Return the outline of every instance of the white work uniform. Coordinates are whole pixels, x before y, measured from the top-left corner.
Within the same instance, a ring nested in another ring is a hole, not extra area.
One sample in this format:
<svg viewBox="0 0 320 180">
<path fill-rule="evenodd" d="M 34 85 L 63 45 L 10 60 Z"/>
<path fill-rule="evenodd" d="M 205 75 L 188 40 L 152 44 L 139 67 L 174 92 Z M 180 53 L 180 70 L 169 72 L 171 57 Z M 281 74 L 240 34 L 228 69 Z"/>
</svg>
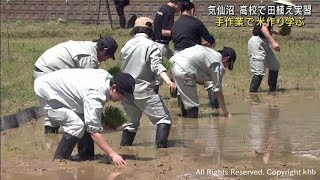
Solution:
<svg viewBox="0 0 320 180">
<path fill-rule="evenodd" d="M 201 45 L 197 45 L 185 49 L 176 54 L 170 59 L 174 64 L 172 71 L 173 76 L 186 111 L 193 107 L 199 107 L 199 99 L 197 94 L 197 90 L 196 83 L 204 84 L 206 90 L 217 92 L 218 91 L 222 91 L 222 79 L 225 72 L 225 68 L 222 62 L 222 57 L 220 53 L 213 50 L 213 49 Z"/>
<path fill-rule="evenodd" d="M 49 49 L 42 54 L 35 63 L 35 67 L 42 71 L 38 71 L 34 70 L 33 75 L 34 79 L 45 74 L 53 72 L 61 69 L 78 68 L 82 68 L 97 69 L 100 64 L 97 57 L 96 42 L 88 41 L 68 41 L 59 44 Z M 47 126 L 56 127 L 59 125 L 52 123 L 46 116 L 44 125 Z"/>
<path fill-rule="evenodd" d="M 63 69 L 65 70 L 60 70 L 38 77 L 34 83 L 34 90 L 40 101 L 44 104 L 44 108 L 46 111 L 50 121 L 54 121 L 63 127 L 64 132 L 80 138 L 82 137 L 85 131 L 92 132 L 99 132 L 103 130 L 101 123 L 101 114 L 105 102 L 109 100 L 110 80 L 112 77 L 107 71 L 100 69 Z M 84 119 L 80 118 L 84 114 Z"/>
<path fill-rule="evenodd" d="M 59 44 L 49 49 L 42 54 L 35 63 L 35 66 L 43 72 L 34 71 L 34 79 L 42 75 L 58 70 L 62 69 L 77 68 L 93 68 L 95 69 L 99 67 L 99 62 L 97 57 L 96 42 L 88 41 L 68 41 Z"/>
<path fill-rule="evenodd" d="M 269 70 L 279 71 L 280 65 L 274 53 L 270 47 L 269 45 L 269 41 L 265 38 L 264 38 L 257 36 L 253 36 L 249 39 L 248 44 L 248 51 L 250 63 L 250 69 L 251 71 L 254 75 L 263 76 L 265 75 L 265 70 L 266 66 Z"/>
<path fill-rule="evenodd" d="M 161 124 L 159 123 L 171 124 L 171 116 L 169 111 L 159 95 L 156 94 L 153 89 L 155 85 L 155 81 L 157 76 L 162 72 L 166 71 L 166 69 L 162 64 L 162 59 L 159 48 L 156 43 L 149 39 L 147 35 L 143 33 L 138 33 L 130 40 L 129 40 L 121 50 L 122 62 L 122 72 L 130 74 L 134 78 L 136 83 L 134 93 L 135 98 L 134 102 L 130 102 L 127 100 L 122 101 L 122 104 L 126 113 L 131 119 L 131 123 L 123 125 L 124 129 L 132 132 L 136 132 L 140 124 L 140 120 L 143 112 L 145 113 L 153 124 Z"/>
</svg>

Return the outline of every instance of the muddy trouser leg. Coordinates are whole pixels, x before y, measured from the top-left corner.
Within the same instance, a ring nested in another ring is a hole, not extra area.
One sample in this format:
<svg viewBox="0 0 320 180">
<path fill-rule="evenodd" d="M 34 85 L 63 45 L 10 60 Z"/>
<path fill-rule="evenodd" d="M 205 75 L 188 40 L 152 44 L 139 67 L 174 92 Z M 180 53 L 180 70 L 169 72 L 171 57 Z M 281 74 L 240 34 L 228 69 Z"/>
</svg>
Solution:
<svg viewBox="0 0 320 180">
<path fill-rule="evenodd" d="M 54 155 L 54 159 L 70 159 L 71 157 L 72 152 L 75 146 L 79 139 L 78 138 L 67 133 L 64 133 L 56 150 Z"/>
<path fill-rule="evenodd" d="M 259 88 L 263 77 L 258 75 L 253 75 L 250 85 L 249 93 L 250 92 L 257 92 Z"/>
<path fill-rule="evenodd" d="M 252 36 L 248 42 L 248 49 L 250 64 L 250 70 L 253 74 L 249 89 L 249 92 L 257 92 L 260 86 L 262 79 L 265 74 L 265 69 L 267 65 L 268 51 L 272 51 L 269 46 L 269 42 L 265 39 L 258 36 Z"/>
<path fill-rule="evenodd" d="M 268 79 L 269 91 L 271 92 L 276 91 L 277 86 L 278 72 L 278 71 L 269 70 Z"/>
<path fill-rule="evenodd" d="M 119 17 L 119 20 L 120 28 L 124 29 L 126 24 L 126 22 L 124 10 L 124 6 L 123 2 L 119 1 L 115 1 L 114 3 L 115 3 L 116 10 Z"/>
<path fill-rule="evenodd" d="M 80 160 L 90 160 L 94 159 L 94 142 L 92 138 L 90 133 L 86 131 L 83 136 L 79 141 L 77 147 L 78 145 L 78 157 L 76 157 Z"/>
<path fill-rule="evenodd" d="M 128 116 L 131 121 L 132 122 L 123 125 L 123 129 L 122 136 L 120 144 L 120 146 L 132 146 L 136 133 L 140 124 L 140 120 L 142 115 L 142 111 L 136 106 L 136 100 L 133 102 L 131 102 L 125 99 L 121 103 L 127 116 Z"/>
<path fill-rule="evenodd" d="M 175 64 L 173 68 L 172 67 L 172 72 L 178 91 L 180 97 L 178 97 L 178 102 L 180 102 L 180 107 L 182 111 L 182 117 L 193 117 L 198 116 L 199 103 L 199 99 L 197 93 L 196 81 L 187 74 L 187 72 L 182 69 L 179 65 Z"/>
<path fill-rule="evenodd" d="M 168 138 L 171 125 L 172 119 L 171 115 L 167 107 L 160 96 L 156 94 L 150 94 L 150 96 L 143 99 L 136 100 L 137 107 L 142 110 L 147 115 L 149 119 L 152 123 L 157 125 L 157 129 L 156 133 L 155 142 L 156 147 L 161 148 L 166 148 L 167 146 Z"/>
<path fill-rule="evenodd" d="M 277 87 L 278 76 L 278 72 L 280 68 L 280 65 L 274 53 L 271 48 L 269 48 L 266 54 L 266 66 L 267 66 L 269 70 L 268 79 L 269 91 L 272 92 L 272 91 L 276 91 Z"/>
<path fill-rule="evenodd" d="M 249 92 L 258 92 L 260 85 L 264 75 L 265 75 L 265 60 L 263 59 L 256 59 L 252 58 L 250 61 L 251 71 L 253 74 L 252 79 L 250 83 L 249 90 Z"/>
</svg>

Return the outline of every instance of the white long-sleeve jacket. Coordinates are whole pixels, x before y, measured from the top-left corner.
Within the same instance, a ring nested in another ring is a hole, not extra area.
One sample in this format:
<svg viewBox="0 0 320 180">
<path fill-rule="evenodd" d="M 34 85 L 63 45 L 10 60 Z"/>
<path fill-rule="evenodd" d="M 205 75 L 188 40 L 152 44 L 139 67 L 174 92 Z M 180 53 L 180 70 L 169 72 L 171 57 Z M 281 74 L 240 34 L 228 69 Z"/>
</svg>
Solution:
<svg viewBox="0 0 320 180">
<path fill-rule="evenodd" d="M 109 100 L 110 80 L 112 77 L 107 71 L 100 69 L 63 69 L 39 77 L 35 80 L 34 85 L 34 90 L 37 95 L 44 99 L 48 102 L 53 100 L 58 101 L 68 108 L 78 113 L 84 113 L 84 122 L 88 132 L 99 132 L 103 130 L 101 123 L 101 116 L 103 107 L 105 103 Z"/>
<path fill-rule="evenodd" d="M 158 45 L 150 39 L 148 37 L 145 33 L 137 33 L 133 38 L 129 40 L 121 50 L 122 64 L 122 72 L 130 74 L 134 78 L 136 83 L 135 88 L 134 95 L 136 99 L 148 97 L 152 93 L 156 78 L 160 73 L 166 71 L 166 68 L 162 64 L 162 57 Z"/>
<path fill-rule="evenodd" d="M 91 68 L 95 69 L 99 67 L 99 62 L 97 57 L 96 42 L 88 41 L 68 41 L 59 44 L 47 50 L 39 57 L 35 63 L 35 66 L 44 72 L 47 73 L 62 69 L 77 68 Z"/>
<path fill-rule="evenodd" d="M 194 78 L 196 82 L 200 83 L 204 83 L 205 89 L 209 90 L 210 88 L 214 91 L 222 91 L 222 80 L 225 72 L 225 68 L 222 62 L 222 57 L 220 53 L 210 48 L 200 45 L 196 45 L 189 48 L 187 48 L 174 55 L 170 60 L 176 64 L 182 67 L 190 76 Z"/>
</svg>

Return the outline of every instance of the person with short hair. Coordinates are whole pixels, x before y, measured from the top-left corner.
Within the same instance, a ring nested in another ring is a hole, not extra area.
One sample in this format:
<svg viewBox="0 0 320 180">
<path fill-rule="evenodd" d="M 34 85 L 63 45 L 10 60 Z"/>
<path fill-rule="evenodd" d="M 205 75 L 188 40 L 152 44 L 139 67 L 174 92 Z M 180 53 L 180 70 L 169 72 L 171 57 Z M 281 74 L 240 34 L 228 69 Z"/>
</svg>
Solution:
<svg viewBox="0 0 320 180">
<path fill-rule="evenodd" d="M 131 120 L 130 123 L 123 125 L 123 130 L 121 142 L 120 146 L 132 146 L 136 133 L 140 124 L 140 120 L 143 112 L 147 115 L 149 119 L 152 123 L 157 125 L 156 136 L 156 146 L 159 148 L 166 148 L 172 119 L 170 112 L 159 95 L 155 93 L 154 88 L 156 79 L 159 75 L 170 88 L 174 89 L 176 88 L 175 84 L 171 81 L 166 72 L 166 68 L 162 64 L 162 57 L 158 45 L 150 39 L 153 35 L 153 20 L 146 17 L 140 17 L 135 22 L 135 26 L 132 31 L 133 38 L 128 41 L 121 50 L 122 64 L 122 71 L 131 75 L 132 75 L 135 80 L 136 84 L 134 92 L 135 97 L 134 101 L 130 101 L 126 100 L 122 101 L 122 104 L 126 113 Z"/>
<path fill-rule="evenodd" d="M 200 44 L 210 47 L 214 47 L 215 45 L 215 39 L 213 35 L 211 35 L 205 26 L 199 19 L 195 18 L 194 19 L 195 6 L 192 2 L 188 1 L 184 1 L 179 3 L 180 16 L 178 20 L 174 22 L 174 23 L 171 30 L 172 32 L 172 40 L 174 44 L 175 52 L 175 53 L 180 51 L 186 48 L 191 47 L 197 44 L 202 45 Z M 204 39 L 204 41 L 201 40 Z"/>
<path fill-rule="evenodd" d="M 169 43 L 171 40 L 171 36 L 172 34 L 171 29 L 174 23 L 174 17 L 175 13 L 178 9 L 178 4 L 180 0 L 170 0 L 168 3 L 160 7 L 155 16 L 154 21 L 154 41 L 159 45 L 161 52 L 162 55 L 168 59 L 172 56 L 172 52 L 169 48 Z"/>
<path fill-rule="evenodd" d="M 181 109 L 182 117 L 189 118 L 198 118 L 199 106 L 199 99 L 197 93 L 197 88 L 196 84 L 204 85 L 205 89 L 214 93 L 217 98 L 220 107 L 223 112 L 224 116 L 228 117 L 231 116 L 226 107 L 222 90 L 222 80 L 227 66 L 229 70 L 233 70 L 233 65 L 236 59 L 236 55 L 235 51 L 231 48 L 225 47 L 217 52 L 211 48 L 200 45 L 196 45 L 189 48 L 187 48 L 174 55 L 170 60 L 174 62 L 174 65 L 171 71 L 173 76 L 179 93 L 181 97 L 182 103 Z"/>
<path fill-rule="evenodd" d="M 168 0 L 170 1 L 166 4 L 161 6 L 157 12 L 154 19 L 154 33 L 153 40 L 156 42 L 160 49 L 161 55 L 163 59 L 169 59 L 171 58 L 173 54 L 169 47 L 169 43 L 171 40 L 171 33 L 172 35 L 171 29 L 174 23 L 174 16 L 176 11 L 177 13 L 178 9 L 178 5 L 181 0 Z M 155 92 L 158 94 L 159 90 L 159 86 L 162 84 L 161 79 L 160 77 L 156 82 L 155 88 Z"/>
<path fill-rule="evenodd" d="M 132 101 L 135 82 L 131 75 L 124 73 L 120 73 L 114 76 L 114 77 L 106 71 L 101 69 L 63 69 L 38 77 L 34 83 L 34 90 L 39 100 L 43 105 L 48 117 L 63 127 L 64 133 L 54 155 L 54 159 L 70 159 L 73 149 L 77 143 L 82 145 L 87 142 L 87 134 L 101 149 L 101 150 L 110 156 L 115 164 L 121 166 L 126 164 L 122 157 L 117 154 L 108 144 L 104 139 L 101 133 L 103 129 L 101 122 L 101 116 L 103 108 L 106 102 L 111 101 L 117 102 L 126 98 Z M 94 152 L 90 151 L 84 147 L 84 149 L 80 149 L 77 160 L 86 160 L 94 158 Z"/>
<path fill-rule="evenodd" d="M 216 43 L 214 36 L 211 34 L 209 32 L 203 23 L 198 19 L 194 17 L 195 10 L 195 6 L 192 2 L 188 1 L 184 1 L 179 3 L 180 14 L 180 18 L 176 21 L 172 27 L 172 39 L 174 44 L 175 52 L 176 53 L 185 49 L 193 46 L 197 44 L 202 45 L 209 47 L 215 47 Z M 219 105 L 217 100 L 212 91 L 208 91 L 208 96 L 212 110 L 219 109 Z M 178 94 L 178 103 L 181 107 L 181 98 Z"/>
<path fill-rule="evenodd" d="M 45 51 L 37 60 L 35 63 L 35 68 L 33 74 L 34 79 L 38 78 L 38 77 L 58 70 L 65 69 L 75 68 L 92 69 L 96 69 L 99 67 L 100 63 L 105 61 L 110 58 L 115 59 L 114 55 L 118 47 L 117 42 L 113 38 L 108 36 L 103 38 L 101 36 L 99 39 L 92 41 L 72 41 L 72 40 L 58 44 Z M 58 124 L 51 123 L 51 121 L 47 118 L 45 118 L 45 133 L 57 133 L 59 128 Z"/>
</svg>

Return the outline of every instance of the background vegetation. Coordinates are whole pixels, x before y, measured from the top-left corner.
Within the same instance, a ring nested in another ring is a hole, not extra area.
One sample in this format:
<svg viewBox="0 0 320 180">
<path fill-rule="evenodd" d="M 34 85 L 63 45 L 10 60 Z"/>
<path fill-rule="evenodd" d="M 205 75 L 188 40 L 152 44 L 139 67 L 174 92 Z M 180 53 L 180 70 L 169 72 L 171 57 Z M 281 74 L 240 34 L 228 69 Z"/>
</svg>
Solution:
<svg viewBox="0 0 320 180">
<path fill-rule="evenodd" d="M 109 60 L 108 62 L 102 64 L 101 68 L 107 69 L 120 64 L 119 55 L 121 48 L 130 37 L 129 34 L 130 30 L 115 30 L 113 31 L 104 25 L 86 25 L 74 23 L 42 22 L 7 22 L 1 24 L 1 115 L 5 115 L 13 113 L 25 108 L 38 104 L 33 91 L 33 80 L 32 75 L 35 61 L 47 49 L 61 42 L 69 40 L 92 40 L 97 38 L 101 35 L 108 35 L 112 36 L 117 40 L 119 47 L 116 56 L 116 61 Z M 276 37 L 281 47 L 281 52 L 275 53 L 281 64 L 281 69 L 279 79 L 279 86 L 283 91 L 295 89 L 314 89 L 319 90 L 320 84 L 319 74 L 320 74 L 319 62 L 320 52 L 320 34 L 318 29 L 294 28 L 290 36 L 284 37 Z M 251 28 L 225 28 L 224 27 L 208 27 L 211 33 L 216 37 L 217 43 L 216 51 L 224 46 L 232 47 L 236 50 L 238 57 L 233 71 L 228 71 L 224 79 L 224 88 L 225 94 L 236 96 L 240 98 L 247 96 L 251 75 L 249 69 L 249 62 L 247 52 L 247 42 L 251 35 Z M 267 90 L 266 76 L 261 86 L 262 90 Z M 167 87 L 164 87 L 160 93 L 169 97 Z"/>
</svg>

